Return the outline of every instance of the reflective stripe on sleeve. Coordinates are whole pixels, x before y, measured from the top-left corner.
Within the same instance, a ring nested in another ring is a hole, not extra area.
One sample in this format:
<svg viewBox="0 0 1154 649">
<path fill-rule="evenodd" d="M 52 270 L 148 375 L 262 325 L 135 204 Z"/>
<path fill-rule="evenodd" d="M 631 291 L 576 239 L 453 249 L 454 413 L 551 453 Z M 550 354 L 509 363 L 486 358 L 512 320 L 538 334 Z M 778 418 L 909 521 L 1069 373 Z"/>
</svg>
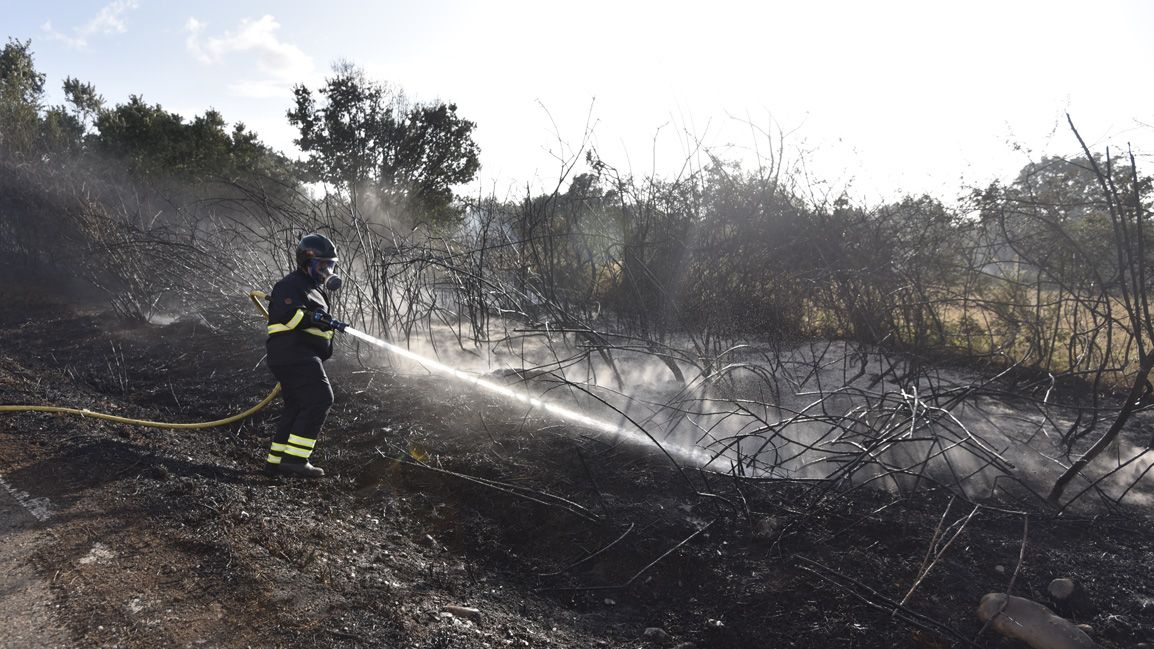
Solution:
<svg viewBox="0 0 1154 649">
<path fill-rule="evenodd" d="M 290 331 L 294 329 L 300 324 L 304 317 L 305 313 L 305 309 L 298 309 L 291 319 L 287 323 L 281 324 L 268 324 L 268 334 Z"/>
<path fill-rule="evenodd" d="M 302 330 L 305 332 L 326 339 L 333 339 L 333 331 L 323 331 L 318 328 L 309 328 Z"/>
</svg>

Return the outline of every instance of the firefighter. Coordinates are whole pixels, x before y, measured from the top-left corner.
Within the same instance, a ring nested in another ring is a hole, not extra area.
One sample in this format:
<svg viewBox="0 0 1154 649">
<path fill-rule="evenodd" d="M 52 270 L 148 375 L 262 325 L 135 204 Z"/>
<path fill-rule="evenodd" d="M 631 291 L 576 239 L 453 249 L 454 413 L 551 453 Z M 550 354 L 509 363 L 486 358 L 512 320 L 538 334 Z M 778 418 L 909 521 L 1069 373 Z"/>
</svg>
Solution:
<svg viewBox="0 0 1154 649">
<path fill-rule="evenodd" d="M 297 269 L 275 284 L 270 298 L 267 349 L 267 364 L 282 387 L 284 407 L 264 468 L 266 474 L 310 478 L 323 477 L 324 471 L 308 462 L 333 401 L 333 393 L 322 363 L 332 356 L 334 331 L 344 331 L 345 324 L 333 319 L 328 312 L 328 293 L 341 287 L 341 278 L 335 274 L 338 259 L 336 247 L 326 236 L 311 233 L 301 239 L 296 250 Z"/>
</svg>

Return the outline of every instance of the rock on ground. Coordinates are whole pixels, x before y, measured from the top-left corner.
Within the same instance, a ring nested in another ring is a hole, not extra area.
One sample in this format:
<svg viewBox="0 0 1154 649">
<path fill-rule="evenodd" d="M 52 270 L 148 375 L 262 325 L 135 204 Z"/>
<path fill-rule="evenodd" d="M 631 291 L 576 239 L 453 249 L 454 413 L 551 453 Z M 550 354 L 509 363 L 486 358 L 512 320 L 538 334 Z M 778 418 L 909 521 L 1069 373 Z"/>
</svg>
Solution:
<svg viewBox="0 0 1154 649">
<path fill-rule="evenodd" d="M 1054 614 L 1046 607 L 1029 599 L 1013 596 L 1002 593 L 989 593 L 983 597 L 978 609 L 978 618 L 985 623 L 993 618 L 990 626 L 1000 634 L 1023 641 L 1033 649 L 1094 649 L 1098 646 L 1081 630 L 1071 622 Z"/>
</svg>

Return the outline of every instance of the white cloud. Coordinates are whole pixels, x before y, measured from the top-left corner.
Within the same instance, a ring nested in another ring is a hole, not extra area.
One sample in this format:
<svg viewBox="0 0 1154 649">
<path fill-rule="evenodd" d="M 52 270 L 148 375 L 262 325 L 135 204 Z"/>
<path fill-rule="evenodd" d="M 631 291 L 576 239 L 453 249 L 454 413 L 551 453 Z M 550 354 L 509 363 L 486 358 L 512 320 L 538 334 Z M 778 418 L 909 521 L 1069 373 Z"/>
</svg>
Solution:
<svg viewBox="0 0 1154 649">
<path fill-rule="evenodd" d="M 75 49 L 82 49 L 87 47 L 89 38 L 96 35 L 112 35 L 126 32 L 127 28 L 123 17 L 126 12 L 139 6 L 137 0 L 114 0 L 101 8 L 95 16 L 83 25 L 71 29 L 71 34 L 56 30 L 49 21 L 41 25 L 41 30 L 51 38 L 62 42 Z"/>
<path fill-rule="evenodd" d="M 186 21 L 185 30 L 188 34 L 185 41 L 187 50 L 203 63 L 212 63 L 211 59 L 205 54 L 201 50 L 199 43 L 200 34 L 204 29 L 206 24 L 197 20 L 195 17 L 191 17 Z"/>
<path fill-rule="evenodd" d="M 69 47 L 75 49 L 83 49 L 87 44 L 87 40 L 83 38 L 70 36 L 54 29 L 50 21 L 46 21 L 41 27 L 41 31 L 51 38 L 64 43 Z"/>
<path fill-rule="evenodd" d="M 312 58 L 294 44 L 281 40 L 277 33 L 281 26 L 272 15 L 265 15 L 257 20 L 243 19 L 236 30 L 226 30 L 222 36 L 204 37 L 206 24 L 193 17 L 185 21 L 186 47 L 190 54 L 204 64 L 213 65 L 235 61 L 238 57 L 251 60 L 261 78 L 241 81 L 229 85 L 233 94 L 246 97 L 265 98 L 286 96 L 292 83 L 308 79 L 313 74 L 314 66 Z"/>
</svg>

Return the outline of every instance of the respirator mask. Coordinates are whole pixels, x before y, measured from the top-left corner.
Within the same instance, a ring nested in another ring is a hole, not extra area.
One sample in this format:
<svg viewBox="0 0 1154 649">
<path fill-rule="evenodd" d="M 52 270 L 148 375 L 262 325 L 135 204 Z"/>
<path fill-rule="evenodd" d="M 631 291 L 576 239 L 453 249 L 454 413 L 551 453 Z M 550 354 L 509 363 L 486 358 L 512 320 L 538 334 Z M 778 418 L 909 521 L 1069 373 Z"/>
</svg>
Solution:
<svg viewBox="0 0 1154 649">
<path fill-rule="evenodd" d="M 310 262 L 309 273 L 316 283 L 327 291 L 336 291 L 343 285 L 343 281 L 340 276 L 335 274 L 337 260 L 329 259 L 328 260 L 315 258 Z"/>
</svg>

